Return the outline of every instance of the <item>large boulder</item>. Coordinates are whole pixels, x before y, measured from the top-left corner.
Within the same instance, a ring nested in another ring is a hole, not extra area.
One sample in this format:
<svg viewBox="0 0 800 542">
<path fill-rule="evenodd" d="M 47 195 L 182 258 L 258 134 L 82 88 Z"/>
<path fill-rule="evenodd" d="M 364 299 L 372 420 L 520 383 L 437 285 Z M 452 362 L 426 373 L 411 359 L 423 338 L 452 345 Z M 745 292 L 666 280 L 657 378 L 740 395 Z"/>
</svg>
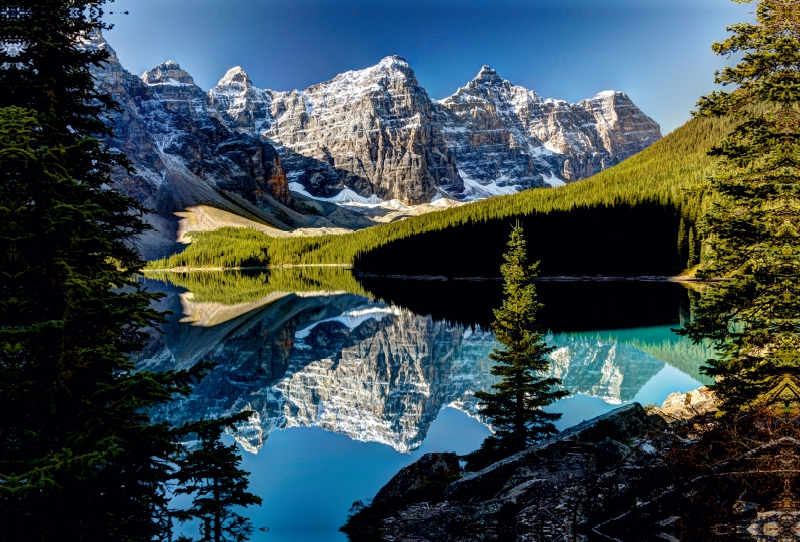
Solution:
<svg viewBox="0 0 800 542">
<path fill-rule="evenodd" d="M 658 416 L 651 416 L 636 402 L 568 429 L 557 436 L 475 473 L 463 473 L 461 478 L 450 483 L 439 499 L 399 499 L 395 497 L 404 489 L 401 480 L 416 481 L 413 468 L 395 478 L 378 495 L 371 506 L 351 517 L 344 529 L 355 540 L 388 540 L 414 542 L 459 542 L 493 540 L 532 540 L 579 539 L 578 527 L 581 521 L 604 506 L 605 499 L 613 496 L 628 485 L 630 476 L 657 462 L 663 451 L 659 436 L 668 425 Z M 382 494 L 393 500 L 392 506 L 381 505 Z"/>
<path fill-rule="evenodd" d="M 632 403 L 572 427 L 538 445 L 534 446 L 489 466 L 478 472 L 465 472 L 461 478 L 448 486 L 446 496 L 452 499 L 469 500 L 478 495 L 488 497 L 497 492 L 513 473 L 529 464 L 547 450 L 567 442 L 577 442 L 590 444 L 599 443 L 607 439 L 623 442 L 637 438 L 656 427 L 659 422 L 656 418 L 649 416 L 639 403 Z"/>
<path fill-rule="evenodd" d="M 393 497 L 399 497 L 404 499 L 410 496 L 411 491 L 424 489 L 424 486 L 439 483 L 445 484 L 461 473 L 460 465 L 456 454 L 436 452 L 424 454 L 418 461 L 404 468 L 387 483 L 376 495 L 375 501 L 386 500 Z"/>
<path fill-rule="evenodd" d="M 653 409 L 653 413 L 657 414 L 670 423 L 678 421 L 686 421 L 700 415 L 708 414 L 717 412 L 717 402 L 715 394 L 708 387 L 703 387 L 684 393 L 676 392 L 669 395 L 661 406 Z"/>
</svg>

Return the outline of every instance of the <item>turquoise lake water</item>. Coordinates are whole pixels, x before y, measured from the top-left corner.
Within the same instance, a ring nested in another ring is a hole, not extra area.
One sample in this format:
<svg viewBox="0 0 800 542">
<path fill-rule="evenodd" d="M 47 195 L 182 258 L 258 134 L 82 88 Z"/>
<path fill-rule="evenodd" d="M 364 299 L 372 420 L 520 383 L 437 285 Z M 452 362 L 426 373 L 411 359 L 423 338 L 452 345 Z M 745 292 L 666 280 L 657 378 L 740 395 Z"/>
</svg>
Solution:
<svg viewBox="0 0 800 542">
<path fill-rule="evenodd" d="M 184 368 L 204 358 L 219 364 L 198 387 L 194 396 L 157 412 L 155 417 L 177 423 L 193 418 L 229 415 L 246 409 L 255 413 L 251 421 L 226 439 L 242 448 L 243 468 L 251 472 L 251 491 L 264 499 L 263 505 L 246 511 L 256 528 L 253 541 L 346 541 L 339 531 L 354 500 L 368 500 L 400 469 L 431 451 L 451 451 L 462 454 L 475 450 L 490 432 L 472 394 L 495 383 L 488 354 L 496 344 L 486 326 L 497 298 L 497 285 L 464 285 L 444 295 L 443 305 L 426 314 L 426 300 L 415 300 L 408 284 L 393 291 L 407 291 L 386 301 L 356 292 L 306 289 L 296 292 L 257 289 L 251 298 L 224 292 L 225 285 L 192 294 L 176 280 L 171 284 L 148 279 L 148 286 L 168 294 L 159 306 L 173 312 L 163 334 L 154 334 L 150 346 L 137 360 L 138 366 L 154 369 Z M 698 369 L 711 353 L 670 331 L 690 316 L 690 293 L 675 284 L 632 285 L 603 290 L 604 284 L 575 286 L 580 295 L 569 297 L 569 285 L 536 286 L 549 305 L 564 303 L 564 307 L 543 314 L 547 341 L 553 346 L 551 375 L 559 377 L 572 395 L 547 409 L 563 415 L 557 426 L 562 429 L 631 402 L 659 405 L 670 393 L 698 388 L 704 379 Z M 472 298 L 468 312 L 447 298 Z M 570 311 L 575 312 L 575 330 L 570 330 Z M 196 528 L 188 524 L 182 528 L 190 535 Z M 430 284 L 419 295 L 430 296 Z M 652 299 L 652 311 L 645 300 Z"/>
</svg>

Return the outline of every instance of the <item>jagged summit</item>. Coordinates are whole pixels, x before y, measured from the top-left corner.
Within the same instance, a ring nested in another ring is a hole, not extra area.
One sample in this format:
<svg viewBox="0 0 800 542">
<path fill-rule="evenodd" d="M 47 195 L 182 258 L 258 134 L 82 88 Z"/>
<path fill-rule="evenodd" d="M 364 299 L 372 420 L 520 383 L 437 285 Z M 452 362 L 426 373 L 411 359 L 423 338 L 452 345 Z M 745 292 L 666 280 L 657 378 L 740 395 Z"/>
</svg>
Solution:
<svg viewBox="0 0 800 542">
<path fill-rule="evenodd" d="M 379 62 L 378 66 L 395 66 L 410 67 L 407 61 L 404 57 L 397 55 L 390 55 L 385 57 Z"/>
<path fill-rule="evenodd" d="M 84 36 L 86 37 L 81 40 L 81 47 L 88 50 L 104 50 L 109 53 L 109 57 L 105 63 L 108 64 L 119 64 L 119 61 L 115 51 L 108 43 L 104 37 L 100 29 L 94 29 Z"/>
<path fill-rule="evenodd" d="M 383 58 L 378 64 L 360 70 L 345 72 L 344 76 L 350 75 L 360 79 L 364 77 L 373 78 L 382 76 L 386 72 L 392 75 L 401 74 L 406 77 L 413 76 L 413 72 L 408 62 L 403 57 L 396 55 L 391 55 Z"/>
<path fill-rule="evenodd" d="M 225 75 L 221 78 L 217 84 L 217 86 L 221 86 L 242 85 L 246 87 L 252 87 L 253 84 L 246 72 L 245 72 L 241 66 L 235 66 L 227 71 Z"/>
<path fill-rule="evenodd" d="M 210 189 L 231 190 L 254 205 L 273 205 L 260 197 L 263 193 L 280 202 L 290 202 L 289 184 L 314 197 L 332 201 L 347 189 L 366 199 L 399 200 L 408 205 L 426 203 L 439 194 L 466 201 L 538 186 L 557 185 L 587 177 L 630 156 L 661 137 L 658 125 L 641 112 L 623 92 L 604 91 L 575 105 L 559 100 L 544 100 L 535 93 L 501 78 L 493 67 L 483 65 L 476 76 L 444 101 L 432 101 L 404 57 L 392 54 L 363 69 L 350 71 L 302 90 L 283 92 L 257 88 L 240 65 L 229 69 L 214 88 L 204 92 L 178 63 L 170 59 L 137 77 L 125 72 L 100 34 L 86 37 L 84 47 L 107 48 L 111 56 L 104 69 L 93 72 L 98 82 L 125 103 L 126 114 L 117 118 L 117 133 L 130 134 L 131 140 L 115 146 L 141 150 L 135 157 L 145 191 L 136 193 L 164 210 L 164 220 L 172 219 L 172 207 L 200 202 L 191 189 L 192 201 L 185 199 L 181 188 L 189 178 L 208 201 L 218 203 Z M 164 180 L 176 190 L 168 204 L 162 203 L 159 188 Z M 210 139 L 198 139 L 197 130 L 207 130 Z M 225 169 L 233 161 L 238 165 L 237 171 Z M 312 221 L 299 215 L 298 224 Z M 185 163 L 195 164 L 196 169 L 186 170 Z"/>
<path fill-rule="evenodd" d="M 402 84 L 419 85 L 413 72 L 408 63 L 403 57 L 396 55 L 391 55 L 384 58 L 377 64 L 358 70 L 352 70 L 342 73 L 327 81 L 310 86 L 302 93 L 309 94 L 321 88 L 333 89 L 343 84 L 349 87 L 369 86 L 373 83 L 392 81 L 398 81 Z"/>
<path fill-rule="evenodd" d="M 508 81 L 499 76 L 496 70 L 487 65 L 483 65 L 479 72 L 467 85 L 464 89 L 480 87 L 510 87 L 514 86 Z"/>
<path fill-rule="evenodd" d="M 601 100 L 605 99 L 618 97 L 628 99 L 628 95 L 623 92 L 614 90 L 605 90 L 597 93 L 592 99 L 595 100 Z"/>
<path fill-rule="evenodd" d="M 487 65 L 483 65 L 479 72 L 473 80 L 473 81 L 478 82 L 490 82 L 503 81 L 503 79 L 497 74 L 496 70 Z"/>
<path fill-rule="evenodd" d="M 141 77 L 142 81 L 149 85 L 162 84 L 176 84 L 195 85 L 194 80 L 187 72 L 180 67 L 178 63 L 172 60 L 168 60 L 154 68 L 143 73 Z"/>
<path fill-rule="evenodd" d="M 638 152 L 661 137 L 659 125 L 640 111 L 623 92 L 609 90 L 573 105 L 562 100 L 543 99 L 535 92 L 501 78 L 490 66 L 484 65 L 473 80 L 439 103 L 447 112 L 444 132 L 447 145 L 454 150 L 460 173 L 466 184 L 477 184 L 475 197 L 483 197 L 481 191 L 517 190 L 525 187 L 547 185 L 556 186 L 588 177 Z"/>
</svg>

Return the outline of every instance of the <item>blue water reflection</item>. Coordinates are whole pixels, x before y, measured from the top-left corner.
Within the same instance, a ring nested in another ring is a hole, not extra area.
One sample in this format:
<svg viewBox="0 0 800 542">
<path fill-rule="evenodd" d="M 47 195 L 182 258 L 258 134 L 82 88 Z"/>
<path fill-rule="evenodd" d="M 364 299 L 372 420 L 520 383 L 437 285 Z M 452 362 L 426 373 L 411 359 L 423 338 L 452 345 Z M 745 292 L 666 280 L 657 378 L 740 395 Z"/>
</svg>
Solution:
<svg viewBox="0 0 800 542">
<path fill-rule="evenodd" d="M 264 506 L 246 511 L 256 527 L 269 527 L 269 532 L 256 531 L 253 540 L 278 541 L 340 541 L 345 539 L 338 531 L 353 501 L 371 498 L 397 471 L 429 451 L 454 451 L 462 455 L 477 448 L 490 431 L 481 419 L 473 393 L 496 382 L 487 354 L 496 346 L 491 333 L 479 325 L 453 324 L 357 293 L 322 291 L 260 291 L 251 298 L 210 287 L 206 278 L 201 292 L 189 292 L 179 285 L 148 280 L 148 285 L 168 294 L 159 307 L 174 311 L 163 334 L 154 333 L 148 349 L 136 360 L 139 367 L 161 370 L 184 368 L 204 358 L 219 363 L 190 397 L 154 414 L 177 425 L 190 419 L 226 416 L 247 409 L 255 414 L 233 437 L 244 450 L 243 467 L 251 473 L 251 490 L 264 499 Z M 572 395 L 548 408 L 564 415 L 557 425 L 563 429 L 627 403 L 660 404 L 669 393 L 699 388 L 703 379 L 698 369 L 711 353 L 670 331 L 670 325 L 589 331 L 584 320 L 579 332 L 564 330 L 546 335 L 552 347 L 552 375 L 561 378 Z M 675 313 L 674 324 L 683 316 Z M 624 296 L 615 303 L 625 305 Z"/>
<path fill-rule="evenodd" d="M 466 453 L 478 447 L 489 432 L 485 425 L 453 408 L 444 408 L 431 425 L 427 437 L 420 448 L 409 454 L 400 453 L 387 445 L 353 440 L 343 435 L 316 428 L 293 428 L 271 434 L 265 446 L 256 455 L 244 453 L 243 467 L 251 472 L 251 490 L 264 498 L 263 507 L 247 511 L 256 526 L 269 526 L 268 533 L 257 533 L 252 540 L 291 542 L 299 540 L 311 540 L 323 542 L 347 540 L 337 529 L 342 524 L 353 501 L 369 499 L 401 468 L 417 460 L 422 454 L 432 451 L 452 451 Z"/>
</svg>

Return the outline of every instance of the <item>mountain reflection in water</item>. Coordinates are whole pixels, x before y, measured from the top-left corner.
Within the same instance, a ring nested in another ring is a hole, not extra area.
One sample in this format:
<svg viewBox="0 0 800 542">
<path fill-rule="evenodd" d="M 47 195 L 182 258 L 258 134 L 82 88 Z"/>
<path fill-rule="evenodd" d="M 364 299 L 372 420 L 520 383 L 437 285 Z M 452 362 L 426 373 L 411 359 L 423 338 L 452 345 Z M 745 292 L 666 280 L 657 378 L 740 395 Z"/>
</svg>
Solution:
<svg viewBox="0 0 800 542">
<path fill-rule="evenodd" d="M 286 269 L 281 271 L 281 283 L 274 287 L 274 276 L 230 274 L 170 275 L 164 282 L 146 278 L 147 287 L 167 293 L 158 308 L 174 312 L 160 333 L 152 332 L 149 347 L 135 359 L 138 367 L 154 370 L 182 369 L 208 358 L 218 364 L 189 396 L 156 413 L 156 418 L 179 424 L 193 419 L 220 417 L 250 409 L 254 414 L 250 421 L 240 427 L 234 437 L 247 450 L 256 454 L 272 431 L 293 427 L 316 427 L 362 441 L 387 444 L 402 453 L 418 449 L 442 407 L 451 406 L 480 419 L 474 393 L 495 383 L 488 355 L 496 344 L 484 324 L 449 323 L 462 320 L 463 313 L 447 319 L 418 314 L 398 304 L 373 299 L 339 268 L 334 281 L 317 274 L 309 280 L 289 280 Z M 551 355 L 553 373 L 575 397 L 550 407 L 556 411 L 571 404 L 580 410 L 564 417 L 578 421 L 634 399 L 658 375 L 685 375 L 684 383 L 701 379 L 697 368 L 710 356 L 707 350 L 673 334 L 664 323 L 644 328 L 571 332 L 562 328 L 546 338 L 556 348 Z M 281 290 L 286 285 L 303 285 L 299 291 Z M 485 296 L 473 296 L 473 306 L 479 305 Z M 670 290 L 670 296 L 686 296 L 686 292 Z M 675 310 L 672 317 L 676 326 L 680 317 Z M 539 284 L 538 291 L 547 290 L 548 284 Z"/>
</svg>

